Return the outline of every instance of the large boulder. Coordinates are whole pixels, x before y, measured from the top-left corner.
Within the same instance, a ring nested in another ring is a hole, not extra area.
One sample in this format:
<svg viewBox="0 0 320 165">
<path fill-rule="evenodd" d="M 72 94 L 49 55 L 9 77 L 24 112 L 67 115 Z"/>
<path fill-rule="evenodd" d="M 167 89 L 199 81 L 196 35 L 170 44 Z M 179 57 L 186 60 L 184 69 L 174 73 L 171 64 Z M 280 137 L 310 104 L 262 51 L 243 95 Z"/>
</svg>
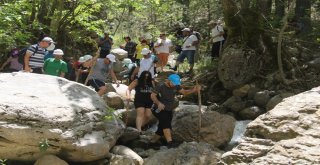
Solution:
<svg viewBox="0 0 320 165">
<path fill-rule="evenodd" d="M 228 115 L 220 114 L 219 112 L 211 111 L 205 111 L 207 107 L 203 106 L 202 113 L 200 137 L 200 141 L 208 143 L 213 145 L 217 147 L 224 146 L 229 142 L 232 137 L 236 119 Z M 173 139 L 180 141 L 184 141 L 189 142 L 198 140 L 199 124 L 199 114 L 198 109 L 199 109 L 197 105 L 180 105 L 176 110 L 173 119 L 172 125 L 173 135 Z"/>
<path fill-rule="evenodd" d="M 285 98 L 282 102 L 277 105 L 270 111 L 265 114 L 260 116 L 255 120 L 248 124 L 244 138 L 237 147 L 231 151 L 224 154 L 222 158 L 223 162 L 227 164 L 278 164 L 282 165 L 293 164 L 320 164 L 320 152 L 318 152 L 320 147 L 320 99 L 320 86 L 311 90 L 291 97 Z"/>
<path fill-rule="evenodd" d="M 68 165 L 68 163 L 67 163 L 63 160 L 62 160 L 54 155 L 45 155 L 41 157 L 35 162 L 35 164 L 33 165 Z"/>
<path fill-rule="evenodd" d="M 147 165 L 213 165 L 218 163 L 221 155 L 221 151 L 215 148 L 211 145 L 206 143 L 201 143 L 191 142 L 189 143 L 184 143 L 177 148 L 173 149 L 168 149 L 161 150 L 145 160 L 144 164 Z"/>
<path fill-rule="evenodd" d="M 117 59 L 121 60 L 127 57 L 128 56 L 128 52 L 123 49 L 119 48 L 116 48 L 111 50 L 111 54 L 115 55 Z"/>
<path fill-rule="evenodd" d="M 111 151 L 113 154 L 120 155 L 133 160 L 135 162 L 133 163 L 137 165 L 141 165 L 143 164 L 143 160 L 139 155 L 129 148 L 125 146 L 119 145 L 115 146 L 114 146 Z"/>
<path fill-rule="evenodd" d="M 258 58 L 259 55 L 255 53 L 255 51 L 251 49 L 242 49 L 241 46 L 237 45 L 230 45 L 224 49 L 223 54 L 220 60 L 219 59 L 218 71 L 219 79 L 223 84 L 223 86 L 227 89 L 232 90 L 240 87 L 250 81 L 255 75 L 258 70 L 260 62 L 259 63 L 260 58 Z"/>
<path fill-rule="evenodd" d="M 56 155 L 65 160 L 79 162 L 83 162 L 97 160 L 107 156 L 111 147 L 113 146 L 122 133 L 123 129 L 122 122 L 111 118 L 111 120 L 105 120 L 107 113 L 107 107 L 103 100 L 99 97 L 95 91 L 81 84 L 66 80 L 66 79 L 53 76 L 28 73 L 16 73 L 0 74 L 0 83 L 1 89 L 0 98 L 0 130 L 1 134 L 0 143 L 0 157 L 8 159 L 33 161 L 43 154 L 39 149 L 44 149 L 38 146 L 40 142 L 48 141 L 49 147 L 45 152 Z"/>
</svg>

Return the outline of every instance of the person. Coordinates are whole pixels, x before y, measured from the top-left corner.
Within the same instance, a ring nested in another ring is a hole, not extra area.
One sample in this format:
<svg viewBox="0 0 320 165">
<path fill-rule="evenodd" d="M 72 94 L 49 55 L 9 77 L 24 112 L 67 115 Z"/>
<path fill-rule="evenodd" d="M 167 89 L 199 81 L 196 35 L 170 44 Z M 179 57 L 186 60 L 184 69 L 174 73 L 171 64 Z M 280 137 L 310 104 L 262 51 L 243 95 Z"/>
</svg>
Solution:
<svg viewBox="0 0 320 165">
<path fill-rule="evenodd" d="M 90 68 L 90 64 L 92 63 L 92 58 L 94 58 L 90 55 L 85 55 L 81 57 L 80 57 L 78 61 L 79 65 L 77 70 L 76 73 L 76 82 L 78 82 L 84 84 L 88 76 Z"/>
<path fill-rule="evenodd" d="M 132 82 L 137 74 L 138 79 L 139 78 L 142 72 L 145 71 L 149 71 L 151 74 L 152 79 L 154 79 L 155 75 L 154 67 L 156 62 L 153 57 L 152 59 L 151 52 L 148 48 L 143 48 L 141 52 L 142 56 L 143 54 L 143 58 L 140 62 L 140 63 L 135 69 L 132 75 L 131 74 L 131 78 Z"/>
<path fill-rule="evenodd" d="M 123 60 L 123 66 L 121 66 L 125 69 L 118 74 L 124 79 L 128 79 L 129 85 L 132 81 L 131 80 L 131 76 L 134 70 L 137 66 L 135 62 L 134 64 L 131 60 L 132 59 L 126 58 Z"/>
<path fill-rule="evenodd" d="M 223 44 L 224 42 L 224 36 L 223 38 L 224 32 L 223 27 L 221 25 L 221 21 L 213 22 L 215 21 L 209 23 L 210 28 L 211 26 L 211 31 L 210 35 L 211 37 L 210 42 L 212 43 L 211 56 L 212 59 L 219 57 L 221 53 Z"/>
<path fill-rule="evenodd" d="M 146 124 L 147 124 L 150 119 L 152 114 L 151 111 L 151 107 L 153 103 L 150 96 L 154 86 L 151 76 L 151 73 L 148 71 L 143 71 L 138 79 L 136 79 L 128 86 L 127 95 L 127 100 L 130 101 L 131 99 L 131 90 L 135 89 L 134 104 L 137 112 L 136 121 L 136 127 L 140 133 L 140 135 L 142 130 L 141 128 Z"/>
<path fill-rule="evenodd" d="M 68 71 L 66 75 L 65 74 L 65 78 L 71 81 L 75 81 L 76 79 L 76 69 L 77 69 L 76 65 L 77 65 L 73 57 L 66 57 L 65 60 L 67 64 Z"/>
<path fill-rule="evenodd" d="M 47 50 L 45 56 L 44 57 L 44 61 L 45 61 L 49 58 L 54 58 L 54 57 L 53 53 L 55 48 L 55 44 L 53 43 L 51 43 L 51 45 L 45 49 Z"/>
<path fill-rule="evenodd" d="M 98 58 L 105 58 L 106 56 L 106 55 L 110 54 L 111 49 L 113 44 L 113 39 L 109 36 L 109 32 L 105 31 L 107 32 L 104 32 L 104 36 L 100 38 L 98 44 L 100 48 L 100 57 Z"/>
<path fill-rule="evenodd" d="M 194 57 L 195 62 L 196 62 L 200 59 L 199 55 L 200 57 L 200 51 L 199 53 L 200 47 L 200 43 L 202 39 L 202 37 L 200 33 L 201 32 L 195 31 L 193 26 L 188 27 L 190 28 L 192 34 L 196 36 L 198 40 L 197 44 L 195 45 L 196 49 L 196 51 Z"/>
<path fill-rule="evenodd" d="M 137 64 L 139 65 L 141 60 L 143 57 L 143 55 L 141 53 L 142 49 L 146 48 L 149 49 L 149 46 L 147 44 L 147 40 L 143 39 L 139 42 L 141 43 L 136 46 L 135 59 L 136 64 Z"/>
<path fill-rule="evenodd" d="M 31 72 L 41 74 L 43 73 L 42 68 L 43 70 L 44 61 L 44 57 L 46 52 L 46 48 L 50 46 L 53 42 L 54 43 L 53 39 L 49 37 L 44 37 L 39 43 L 32 45 L 28 48 L 24 57 L 24 71 L 27 72 Z"/>
<path fill-rule="evenodd" d="M 153 107 L 152 108 L 152 112 L 159 122 L 158 123 L 158 128 L 154 136 L 151 141 L 151 145 L 152 144 L 156 143 L 163 135 L 165 137 L 168 147 L 172 147 L 171 124 L 173 116 L 173 110 L 175 106 L 174 104 L 175 98 L 176 93 L 180 93 L 184 95 L 187 95 L 193 93 L 197 93 L 200 89 L 201 91 L 201 86 L 197 85 L 193 88 L 188 90 L 181 88 L 181 83 L 179 75 L 175 74 L 170 74 L 164 83 L 159 83 L 156 87 L 151 94 L 151 98 L 154 103 Z"/>
<path fill-rule="evenodd" d="M 166 34 L 165 33 L 161 33 L 159 37 L 159 38 L 155 44 L 155 49 L 157 53 L 156 53 L 159 59 L 159 65 L 161 69 L 162 73 L 163 71 L 163 67 L 167 65 L 168 61 L 168 58 L 171 51 L 172 53 L 173 46 L 171 40 L 166 38 Z"/>
<path fill-rule="evenodd" d="M 97 92 L 99 95 L 100 96 L 104 95 L 107 91 L 107 87 L 106 87 L 105 83 L 108 79 L 110 75 L 112 79 L 113 79 L 116 84 L 117 82 L 117 86 L 119 86 L 119 84 L 117 80 L 117 78 L 113 70 L 113 63 L 116 62 L 115 57 L 114 55 L 110 54 L 109 54 L 104 58 L 99 58 L 95 57 L 92 61 L 96 61 L 95 64 L 92 69 L 92 74 L 89 74 L 88 77 L 88 85 L 93 87 Z M 93 62 L 91 62 L 91 67 L 93 64 Z"/>
<path fill-rule="evenodd" d="M 11 50 L 9 55 L 10 55 L 8 59 L 4 62 L 0 68 L 0 71 L 4 70 L 4 69 L 10 62 L 9 70 L 7 71 L 11 72 L 14 72 L 19 71 L 23 69 L 23 65 L 19 63 L 18 59 L 19 53 L 19 49 L 15 48 Z"/>
<path fill-rule="evenodd" d="M 54 58 L 48 58 L 44 63 L 43 69 L 45 74 L 51 75 L 54 76 L 65 77 L 65 74 L 68 72 L 67 63 L 62 60 L 64 53 L 61 49 L 55 49 L 53 53 Z"/>
<path fill-rule="evenodd" d="M 128 58 L 129 58 L 133 61 L 135 61 L 134 55 L 135 53 L 137 44 L 134 42 L 130 40 L 132 39 L 128 36 L 124 37 L 124 39 L 126 43 L 124 47 L 122 48 L 128 52 Z"/>
<path fill-rule="evenodd" d="M 194 61 L 194 55 L 196 51 L 196 45 L 198 44 L 198 40 L 196 36 L 192 34 L 190 29 L 189 28 L 185 28 L 182 30 L 184 37 L 184 38 L 182 46 L 182 51 L 177 58 L 176 64 L 174 68 L 172 68 L 175 72 L 178 68 L 179 64 L 183 62 L 185 58 L 187 58 L 190 66 L 189 71 L 186 73 L 190 73 L 193 71 Z"/>
</svg>

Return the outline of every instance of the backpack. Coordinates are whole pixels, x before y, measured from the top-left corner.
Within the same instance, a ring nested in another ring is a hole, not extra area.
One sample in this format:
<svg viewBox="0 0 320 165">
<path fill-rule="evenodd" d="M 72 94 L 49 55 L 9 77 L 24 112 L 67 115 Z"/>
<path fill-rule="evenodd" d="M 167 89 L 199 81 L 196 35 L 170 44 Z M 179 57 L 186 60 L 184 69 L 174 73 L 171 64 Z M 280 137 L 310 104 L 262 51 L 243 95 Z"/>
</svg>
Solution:
<svg viewBox="0 0 320 165">
<path fill-rule="evenodd" d="M 18 62 L 24 66 L 25 66 L 24 62 L 24 58 L 27 51 L 29 47 L 28 47 L 21 49 L 18 54 Z M 35 54 L 38 50 L 38 44 L 35 48 L 35 50 L 32 55 L 32 56 L 35 55 Z"/>
</svg>

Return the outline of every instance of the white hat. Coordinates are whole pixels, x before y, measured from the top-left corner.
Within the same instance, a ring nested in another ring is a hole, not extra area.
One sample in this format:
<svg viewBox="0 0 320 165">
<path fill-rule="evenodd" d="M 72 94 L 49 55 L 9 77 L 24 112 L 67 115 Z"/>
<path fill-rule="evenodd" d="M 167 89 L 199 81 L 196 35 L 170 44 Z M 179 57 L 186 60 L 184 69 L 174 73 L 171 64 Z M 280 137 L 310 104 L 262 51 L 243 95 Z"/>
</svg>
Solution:
<svg viewBox="0 0 320 165">
<path fill-rule="evenodd" d="M 87 61 L 93 58 L 91 55 L 85 55 L 79 58 L 78 62 L 82 63 Z"/>
<path fill-rule="evenodd" d="M 181 31 L 186 31 L 190 32 L 191 31 L 190 28 L 185 28 Z"/>
<path fill-rule="evenodd" d="M 50 46 L 46 48 L 49 52 L 50 51 L 54 50 L 55 46 L 54 42 L 53 44 L 52 42 Z"/>
<path fill-rule="evenodd" d="M 56 49 L 55 51 L 54 49 L 53 55 L 62 55 L 60 56 L 64 55 L 64 53 L 61 49 Z"/>
<path fill-rule="evenodd" d="M 116 58 L 113 54 L 109 54 L 105 57 L 107 58 L 112 62 L 116 62 L 115 58 Z"/>
<path fill-rule="evenodd" d="M 49 37 L 45 37 L 41 40 L 47 42 L 54 43 L 53 39 Z"/>
<path fill-rule="evenodd" d="M 126 67 L 124 66 L 128 67 L 130 63 L 131 64 L 132 63 L 131 59 L 127 58 L 126 58 L 121 62 L 123 63 L 123 67 Z"/>
<path fill-rule="evenodd" d="M 147 48 L 143 48 L 141 52 L 142 55 L 148 55 L 151 51 Z"/>
</svg>

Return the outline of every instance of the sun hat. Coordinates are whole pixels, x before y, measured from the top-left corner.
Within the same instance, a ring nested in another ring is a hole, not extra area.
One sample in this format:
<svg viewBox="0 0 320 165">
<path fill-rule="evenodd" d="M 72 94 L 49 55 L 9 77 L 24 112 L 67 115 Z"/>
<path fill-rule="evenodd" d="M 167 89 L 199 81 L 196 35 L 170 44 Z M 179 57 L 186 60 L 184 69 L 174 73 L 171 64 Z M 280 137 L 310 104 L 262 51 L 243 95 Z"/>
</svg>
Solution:
<svg viewBox="0 0 320 165">
<path fill-rule="evenodd" d="M 87 61 L 93 58 L 91 55 L 85 55 L 79 58 L 78 62 L 82 63 Z"/>
<path fill-rule="evenodd" d="M 151 51 L 147 48 L 143 48 L 141 52 L 142 55 L 148 55 Z"/>
<path fill-rule="evenodd" d="M 64 55 L 64 52 L 60 49 L 55 49 L 53 53 L 53 55 Z"/>
<path fill-rule="evenodd" d="M 49 43 L 54 43 L 53 39 L 49 37 L 45 37 L 40 41 L 51 42 Z"/>
<path fill-rule="evenodd" d="M 185 28 L 181 31 L 186 31 L 190 32 L 191 31 L 190 28 Z"/>
<path fill-rule="evenodd" d="M 128 65 L 132 63 L 131 59 L 127 58 L 126 58 L 121 62 L 123 63 L 123 67 L 127 67 L 130 66 Z"/>
<path fill-rule="evenodd" d="M 116 58 L 113 54 L 109 54 L 105 57 L 107 58 L 112 62 L 116 62 L 115 58 Z"/>
<path fill-rule="evenodd" d="M 168 79 L 175 85 L 181 85 L 180 76 L 176 74 L 172 74 L 170 75 L 169 75 Z"/>
</svg>

